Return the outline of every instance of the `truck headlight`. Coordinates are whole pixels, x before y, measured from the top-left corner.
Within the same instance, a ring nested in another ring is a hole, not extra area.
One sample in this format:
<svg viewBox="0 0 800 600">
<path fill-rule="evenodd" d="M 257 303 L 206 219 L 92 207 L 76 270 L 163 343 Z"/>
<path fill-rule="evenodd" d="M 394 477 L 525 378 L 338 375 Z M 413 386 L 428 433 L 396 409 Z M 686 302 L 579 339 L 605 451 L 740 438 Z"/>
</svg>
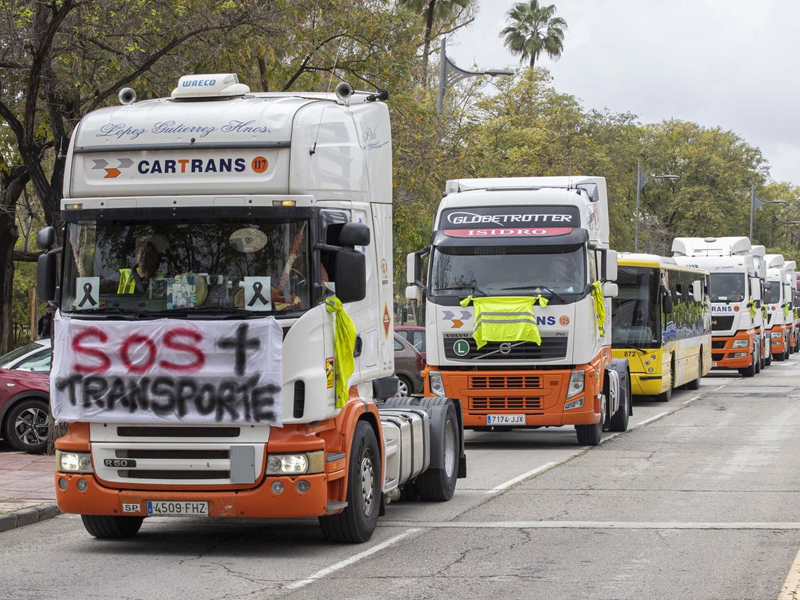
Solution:
<svg viewBox="0 0 800 600">
<path fill-rule="evenodd" d="M 93 473 L 93 467 L 90 453 L 68 452 L 56 450 L 56 465 L 57 471 L 71 473 Z"/>
<path fill-rule="evenodd" d="M 294 475 L 318 473 L 324 472 L 324 465 L 325 459 L 324 452 L 320 450 L 306 453 L 290 454 L 270 454 L 267 458 L 267 475 Z"/>
<path fill-rule="evenodd" d="M 747 348 L 748 346 L 748 340 L 746 339 L 738 339 L 740 340 L 735 340 L 732 345 L 733 350 L 734 349 L 741 348 Z"/>
<path fill-rule="evenodd" d="M 436 371 L 429 371 L 428 374 L 429 384 L 430 390 L 433 395 L 442 397 L 446 396 L 442 378 L 440 372 Z"/>
<path fill-rule="evenodd" d="M 583 407 L 584 403 L 584 396 L 575 400 L 565 403 L 564 408 L 565 412 L 567 410 L 575 409 Z"/>
<path fill-rule="evenodd" d="M 584 392 L 585 386 L 585 370 L 573 370 L 570 375 L 569 384 L 567 394 L 567 398 L 571 398 Z"/>
<path fill-rule="evenodd" d="M 772 339 L 780 339 L 783 337 L 783 333 L 780 331 L 774 331 L 770 333 Z"/>
</svg>

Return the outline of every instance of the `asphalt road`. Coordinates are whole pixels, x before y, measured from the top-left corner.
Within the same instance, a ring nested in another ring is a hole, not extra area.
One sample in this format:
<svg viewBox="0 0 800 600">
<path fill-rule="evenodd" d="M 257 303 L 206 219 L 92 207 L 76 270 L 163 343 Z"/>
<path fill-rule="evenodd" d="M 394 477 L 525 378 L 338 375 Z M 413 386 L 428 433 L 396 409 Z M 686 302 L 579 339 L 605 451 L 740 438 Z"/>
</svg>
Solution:
<svg viewBox="0 0 800 600">
<path fill-rule="evenodd" d="M 146 521 L 138 537 L 125 541 L 96 541 L 83 530 L 79 517 L 68 515 L 0 534 L 0 598 L 166 599 L 315 598 L 383 598 L 712 599 L 777 599 L 800 547 L 800 358 L 793 357 L 750 379 L 717 374 L 704 378 L 700 391 L 677 391 L 669 403 L 636 402 L 629 432 L 609 435 L 597 448 L 578 447 L 573 429 L 467 434 L 470 477 L 460 481 L 454 500 L 440 504 L 406 502 L 390 505 L 371 542 L 363 545 L 330 545 L 323 540 L 316 521 L 230 521 L 154 518 Z"/>
</svg>

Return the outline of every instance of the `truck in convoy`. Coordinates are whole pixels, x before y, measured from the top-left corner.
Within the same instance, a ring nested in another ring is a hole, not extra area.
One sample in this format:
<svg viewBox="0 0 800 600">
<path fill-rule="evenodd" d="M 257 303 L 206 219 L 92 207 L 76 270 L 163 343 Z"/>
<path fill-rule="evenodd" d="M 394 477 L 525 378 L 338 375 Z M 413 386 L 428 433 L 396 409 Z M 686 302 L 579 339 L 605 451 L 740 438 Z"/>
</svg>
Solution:
<svg viewBox="0 0 800 600">
<path fill-rule="evenodd" d="M 744 377 L 752 377 L 760 370 L 761 342 L 757 329 L 761 318 L 759 311 L 761 304 L 761 284 L 757 274 L 750 241 L 747 237 L 674 238 L 672 246 L 673 256 L 678 264 L 709 271 L 712 320 L 712 369 L 737 369 Z"/>
<path fill-rule="evenodd" d="M 796 352 L 798 343 L 800 343 L 800 337 L 794 318 L 796 306 L 794 295 L 794 284 L 796 280 L 796 261 L 785 261 L 784 268 L 785 272 L 784 279 L 784 296 L 786 299 L 786 305 L 784 308 L 787 326 L 790 330 L 789 340 L 789 351 L 791 355 Z"/>
<path fill-rule="evenodd" d="M 611 357 L 611 297 L 616 296 L 617 254 L 610 249 L 606 180 L 596 176 L 465 179 L 449 181 L 436 215 L 430 246 L 408 256 L 408 298 L 419 301 L 426 294 L 427 365 L 424 373 L 426 394 L 457 399 L 461 404 L 465 429 L 482 430 L 574 426 L 579 444 L 598 445 L 603 430 L 626 431 L 632 410 L 628 361 Z"/>
<path fill-rule="evenodd" d="M 466 468 L 459 406 L 448 398 L 397 398 L 393 374 L 392 288 L 392 145 L 386 93 L 355 92 L 343 83 L 332 93 L 253 93 L 232 74 L 183 76 L 169 98 L 137 102 L 129 89 L 119 93 L 124 106 L 100 109 L 85 116 L 76 127 L 67 154 L 62 205 L 63 248 L 56 248 L 52 227 L 39 233 L 38 294 L 56 308 L 51 396 L 54 418 L 69 425 L 67 433 L 56 441 L 56 496 L 61 511 L 80 514 L 88 533 L 101 538 L 131 537 L 148 516 L 192 515 L 229 518 L 318 517 L 325 537 L 336 542 L 363 542 L 371 537 L 379 514 L 410 485 L 422 500 L 448 501 Z M 62 261 L 60 283 L 56 289 L 55 257 Z"/>
<path fill-rule="evenodd" d="M 792 285 L 794 321 L 795 339 L 795 352 L 800 352 L 800 273 L 795 272 L 794 277 L 793 285 Z"/>
<path fill-rule="evenodd" d="M 756 329 L 756 337 L 761 340 L 760 347 L 761 355 L 759 363 L 759 370 L 770 366 L 772 362 L 771 341 L 766 332 L 765 325 L 767 321 L 767 308 L 763 301 L 766 296 L 766 285 L 767 269 L 765 257 L 766 255 L 766 248 L 762 245 L 751 245 L 751 255 L 753 256 L 756 273 L 760 283 L 760 298 L 762 298 L 761 306 L 758 310 L 758 314 L 754 317 Z"/>
<path fill-rule="evenodd" d="M 782 254 L 766 254 L 765 259 L 767 266 L 767 289 L 765 299 L 767 311 L 767 320 L 766 327 L 771 343 L 772 354 L 776 360 L 781 361 L 789 358 L 791 337 L 793 326 L 793 321 L 790 309 L 792 300 L 790 283 L 784 258 Z"/>
<path fill-rule="evenodd" d="M 616 358 L 627 358 L 631 372 L 633 394 L 654 397 L 662 402 L 670 400 L 673 389 L 682 385 L 693 390 L 699 389 L 701 379 L 711 368 L 711 356 L 712 348 L 710 303 L 707 296 L 709 272 L 680 265 L 672 258 L 646 254 L 621 253 L 618 262 L 618 296 L 612 300 L 612 355 Z"/>
</svg>

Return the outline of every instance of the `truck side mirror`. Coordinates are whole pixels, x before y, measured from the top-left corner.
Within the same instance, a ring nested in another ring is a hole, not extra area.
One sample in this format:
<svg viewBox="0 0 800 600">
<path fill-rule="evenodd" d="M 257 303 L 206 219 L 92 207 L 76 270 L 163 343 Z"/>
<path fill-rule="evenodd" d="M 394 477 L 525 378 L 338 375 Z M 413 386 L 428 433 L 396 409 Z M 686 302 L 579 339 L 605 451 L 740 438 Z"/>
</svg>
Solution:
<svg viewBox="0 0 800 600">
<path fill-rule="evenodd" d="M 605 282 L 602 284 L 603 296 L 607 298 L 616 298 L 618 295 L 618 285 L 613 282 Z"/>
<path fill-rule="evenodd" d="M 665 315 L 670 315 L 673 311 L 673 305 L 672 298 L 668 291 L 662 287 L 661 291 L 662 293 L 662 310 Z"/>
<path fill-rule="evenodd" d="M 353 302 L 363 300 L 366 295 L 366 259 L 364 254 L 350 247 L 343 247 L 335 256 L 335 272 L 337 273 L 336 294 L 342 303 Z"/>
<path fill-rule="evenodd" d="M 703 296 L 703 286 L 701 280 L 696 280 L 692 282 L 692 292 L 693 298 L 695 302 L 702 302 Z"/>
<path fill-rule="evenodd" d="M 37 260 L 37 267 L 36 274 L 37 280 L 36 284 L 37 296 L 39 301 L 47 303 L 55 300 L 56 290 L 56 254 L 52 254 L 48 251 L 40 255 Z"/>
<path fill-rule="evenodd" d="M 371 239 L 370 230 L 368 226 L 362 223 L 351 223 L 344 224 L 340 232 L 338 241 L 340 246 L 353 248 L 356 246 L 369 246 Z"/>
<path fill-rule="evenodd" d="M 55 230 L 52 226 L 48 226 L 39 231 L 37 235 L 36 242 L 38 248 L 45 251 L 50 250 L 54 243 L 56 238 L 55 234 Z"/>
<path fill-rule="evenodd" d="M 615 282 L 618 277 L 618 255 L 616 251 L 612 250 L 606 250 L 604 254 L 605 256 L 605 263 L 604 270 L 605 274 L 604 281 Z"/>
<path fill-rule="evenodd" d="M 430 245 L 419 251 L 408 254 L 406 259 L 407 275 L 407 283 L 411 286 L 416 286 L 420 288 L 426 287 L 422 280 L 422 261 L 423 257 L 430 253 L 431 247 Z M 415 299 L 408 297 L 408 291 L 406 295 L 408 299 Z"/>
</svg>

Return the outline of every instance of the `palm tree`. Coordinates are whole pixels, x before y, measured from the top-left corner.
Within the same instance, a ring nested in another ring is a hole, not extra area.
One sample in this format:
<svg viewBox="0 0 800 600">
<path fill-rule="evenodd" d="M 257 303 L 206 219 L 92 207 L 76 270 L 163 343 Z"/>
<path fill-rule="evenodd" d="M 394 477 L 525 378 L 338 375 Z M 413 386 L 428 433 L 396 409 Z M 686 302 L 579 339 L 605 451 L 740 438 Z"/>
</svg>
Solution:
<svg viewBox="0 0 800 600">
<path fill-rule="evenodd" d="M 446 22 L 457 16 L 465 9 L 472 5 L 475 0 L 398 0 L 398 5 L 408 9 L 413 12 L 425 16 L 425 30 L 423 54 L 423 72 L 422 79 L 423 83 L 427 81 L 428 55 L 429 56 L 431 40 L 433 35 L 433 27 L 434 21 L 442 21 Z"/>
<path fill-rule="evenodd" d="M 507 14 L 513 22 L 501 31 L 500 36 L 505 37 L 504 44 L 513 54 L 520 55 L 520 63 L 529 60 L 529 66 L 533 68 L 536 60 L 543 51 L 553 59 L 559 58 L 563 50 L 563 43 L 564 31 L 567 27 L 566 21 L 559 17 L 554 17 L 556 9 L 555 5 L 539 6 L 539 0 L 516 3 Z"/>
</svg>

